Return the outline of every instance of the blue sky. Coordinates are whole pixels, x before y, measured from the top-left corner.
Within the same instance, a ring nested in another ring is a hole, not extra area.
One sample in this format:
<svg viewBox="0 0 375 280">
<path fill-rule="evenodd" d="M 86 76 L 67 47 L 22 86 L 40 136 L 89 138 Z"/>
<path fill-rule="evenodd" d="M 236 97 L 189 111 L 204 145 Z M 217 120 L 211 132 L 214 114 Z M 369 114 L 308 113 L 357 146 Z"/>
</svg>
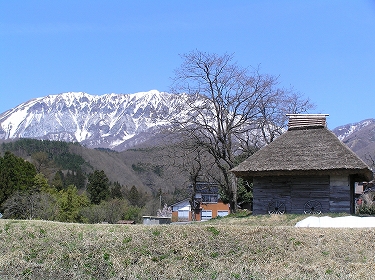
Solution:
<svg viewBox="0 0 375 280">
<path fill-rule="evenodd" d="M 261 73 L 279 76 L 280 86 L 292 87 L 316 104 L 317 108 L 311 113 L 328 113 L 328 127 L 332 129 L 338 126 L 375 117 L 375 0 L 272 0 L 226 0 L 136 0 L 132 1 L 98 0 L 0 0 L 0 113 L 34 98 L 71 91 L 82 91 L 90 94 L 123 93 L 133 93 L 155 89 L 162 91 L 169 91 L 174 70 L 182 63 L 179 55 L 196 49 L 217 54 L 233 53 L 236 61 L 242 66 L 260 67 Z"/>
</svg>

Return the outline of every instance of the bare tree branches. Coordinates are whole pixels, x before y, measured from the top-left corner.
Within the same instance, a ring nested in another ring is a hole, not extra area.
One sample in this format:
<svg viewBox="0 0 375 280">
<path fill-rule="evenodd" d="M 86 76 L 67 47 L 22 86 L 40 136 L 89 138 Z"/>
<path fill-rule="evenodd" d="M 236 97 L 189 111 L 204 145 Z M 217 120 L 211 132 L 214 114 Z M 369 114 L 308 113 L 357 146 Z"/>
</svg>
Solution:
<svg viewBox="0 0 375 280">
<path fill-rule="evenodd" d="M 298 113 L 308 111 L 312 106 L 309 100 L 305 100 L 292 90 L 279 89 L 277 77 L 260 74 L 258 68 L 251 72 L 246 68 L 242 68 L 233 61 L 233 55 L 228 54 L 220 55 L 194 51 L 180 56 L 183 60 L 181 65 L 176 71 L 172 90 L 176 93 L 186 93 L 186 103 L 181 108 L 181 114 L 173 120 L 176 129 L 203 151 L 211 155 L 224 180 L 223 185 L 230 194 L 233 200 L 231 204 L 232 210 L 236 210 L 236 186 L 234 176 L 229 172 L 237 163 L 236 158 L 243 153 L 249 154 L 258 148 L 273 141 L 277 136 L 281 134 L 286 124 L 286 113 Z"/>
</svg>

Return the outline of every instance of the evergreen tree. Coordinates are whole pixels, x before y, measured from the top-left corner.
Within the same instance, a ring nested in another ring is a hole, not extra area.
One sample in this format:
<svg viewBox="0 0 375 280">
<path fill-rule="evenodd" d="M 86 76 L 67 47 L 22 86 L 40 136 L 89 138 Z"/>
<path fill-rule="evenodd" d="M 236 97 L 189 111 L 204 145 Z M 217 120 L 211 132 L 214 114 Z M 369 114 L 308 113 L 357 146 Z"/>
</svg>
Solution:
<svg viewBox="0 0 375 280">
<path fill-rule="evenodd" d="M 128 193 L 127 198 L 132 206 L 139 206 L 140 200 L 140 194 L 135 186 L 132 186 L 132 187 Z"/>
<path fill-rule="evenodd" d="M 28 162 L 21 158 L 17 157 L 10 152 L 6 151 L 3 158 L 0 157 L 0 205 L 16 191 L 24 191 L 30 189 L 34 184 L 34 178 L 37 173 L 34 165 Z"/>
<path fill-rule="evenodd" d="M 49 187 L 48 181 L 44 174 L 40 173 L 39 173 L 35 175 L 34 179 L 34 183 L 32 187 L 29 191 L 30 193 L 37 192 L 42 192 L 48 190 L 50 186 Z"/>
<path fill-rule="evenodd" d="M 68 170 L 67 174 L 66 174 L 64 182 L 64 186 L 75 185 L 75 180 L 74 175 L 72 171 Z"/>
<path fill-rule="evenodd" d="M 95 170 L 94 172 L 89 174 L 88 179 L 87 191 L 89 195 L 92 204 L 98 204 L 103 200 L 107 199 L 110 193 L 109 190 L 109 180 L 103 170 L 99 171 L 100 170 Z"/>
<path fill-rule="evenodd" d="M 52 181 L 52 187 L 57 188 L 55 189 L 59 191 L 62 190 L 64 187 L 64 175 L 62 171 L 60 170 L 56 172 L 54 177 Z"/>
<path fill-rule="evenodd" d="M 122 199 L 123 197 L 121 190 L 121 186 L 119 182 L 114 182 L 113 186 L 111 188 L 111 198 L 116 199 L 114 198 Z"/>
<path fill-rule="evenodd" d="M 82 171 L 81 167 L 80 169 L 79 167 L 76 172 L 75 179 L 75 185 L 76 185 L 78 189 L 83 189 L 85 186 L 86 181 L 86 177 Z"/>
</svg>

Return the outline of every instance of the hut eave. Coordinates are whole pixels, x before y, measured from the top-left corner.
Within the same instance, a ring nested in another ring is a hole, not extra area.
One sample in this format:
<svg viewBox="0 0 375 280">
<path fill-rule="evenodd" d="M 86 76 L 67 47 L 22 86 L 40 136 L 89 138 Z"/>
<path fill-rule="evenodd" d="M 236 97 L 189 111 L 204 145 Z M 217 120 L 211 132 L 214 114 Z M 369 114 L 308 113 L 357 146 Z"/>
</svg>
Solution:
<svg viewBox="0 0 375 280">
<path fill-rule="evenodd" d="M 233 170 L 232 172 L 238 177 L 244 178 L 253 180 L 251 179 L 254 177 L 277 176 L 309 176 L 330 175 L 341 175 L 345 174 L 354 176 L 360 181 L 371 181 L 373 178 L 373 173 L 367 169 L 341 169 L 321 170 L 315 169 L 313 170 L 269 170 L 257 171 Z"/>
</svg>

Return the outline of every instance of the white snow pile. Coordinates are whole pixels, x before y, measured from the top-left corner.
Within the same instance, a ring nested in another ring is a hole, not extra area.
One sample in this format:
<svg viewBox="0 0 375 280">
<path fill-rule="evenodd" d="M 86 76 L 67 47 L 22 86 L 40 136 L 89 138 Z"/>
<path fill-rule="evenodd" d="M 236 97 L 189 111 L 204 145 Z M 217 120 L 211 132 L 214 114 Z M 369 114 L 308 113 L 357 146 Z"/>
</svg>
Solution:
<svg viewBox="0 0 375 280">
<path fill-rule="evenodd" d="M 375 217 L 364 217 L 348 216 L 332 218 L 332 217 L 325 216 L 321 217 L 311 216 L 307 218 L 296 223 L 295 227 L 309 227 L 332 228 L 362 228 L 375 227 Z"/>
</svg>

